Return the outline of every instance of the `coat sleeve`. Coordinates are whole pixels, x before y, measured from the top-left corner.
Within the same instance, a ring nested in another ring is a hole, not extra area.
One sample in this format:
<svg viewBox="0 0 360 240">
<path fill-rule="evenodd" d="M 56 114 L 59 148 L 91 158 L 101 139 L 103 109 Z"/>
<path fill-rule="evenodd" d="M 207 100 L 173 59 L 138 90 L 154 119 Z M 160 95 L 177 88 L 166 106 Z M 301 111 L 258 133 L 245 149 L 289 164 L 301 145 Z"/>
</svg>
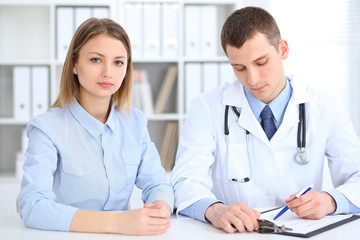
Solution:
<svg viewBox="0 0 360 240">
<path fill-rule="evenodd" d="M 338 101 L 334 104 L 331 104 L 331 112 L 330 110 L 328 119 L 331 123 L 326 147 L 326 156 L 328 159 L 329 168 L 334 188 L 344 194 L 352 203 L 358 207 L 360 207 L 360 140 L 354 130 L 349 114 L 344 109 Z"/>
<path fill-rule="evenodd" d="M 184 127 L 179 142 L 177 153 L 175 166 L 172 172 L 171 184 L 173 185 L 175 196 L 175 208 L 177 209 L 177 213 L 199 200 L 206 198 L 217 199 L 211 191 L 212 186 L 211 167 L 214 161 L 214 154 L 216 146 L 216 142 L 214 134 L 214 120 L 209 105 L 205 102 L 204 98 L 201 96 L 193 101 L 186 117 Z"/>
</svg>

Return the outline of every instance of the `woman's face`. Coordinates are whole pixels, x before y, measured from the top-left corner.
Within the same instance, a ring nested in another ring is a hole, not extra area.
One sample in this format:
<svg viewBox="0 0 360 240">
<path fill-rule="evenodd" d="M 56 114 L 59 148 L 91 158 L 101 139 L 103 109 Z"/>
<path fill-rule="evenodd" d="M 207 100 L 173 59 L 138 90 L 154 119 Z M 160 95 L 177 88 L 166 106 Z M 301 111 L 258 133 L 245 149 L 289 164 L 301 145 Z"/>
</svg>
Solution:
<svg viewBox="0 0 360 240">
<path fill-rule="evenodd" d="M 100 34 L 90 39 L 81 49 L 80 48 L 78 59 L 72 72 L 78 76 L 80 87 L 79 97 L 83 100 L 89 100 L 94 101 L 101 100 L 105 100 L 109 101 L 111 97 L 120 87 L 126 75 L 127 63 L 127 52 L 123 43 L 117 39 L 104 34 Z"/>
</svg>

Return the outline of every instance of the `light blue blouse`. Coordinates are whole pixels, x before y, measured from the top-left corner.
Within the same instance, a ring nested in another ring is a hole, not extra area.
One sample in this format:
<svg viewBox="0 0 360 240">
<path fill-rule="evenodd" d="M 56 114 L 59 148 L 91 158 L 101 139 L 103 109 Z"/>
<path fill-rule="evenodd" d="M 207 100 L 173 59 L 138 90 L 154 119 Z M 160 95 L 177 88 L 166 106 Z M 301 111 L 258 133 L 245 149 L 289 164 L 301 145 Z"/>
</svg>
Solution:
<svg viewBox="0 0 360 240">
<path fill-rule="evenodd" d="M 106 123 L 104 124 L 94 118 L 76 102 L 65 109 L 53 108 L 43 114 L 32 119 L 26 129 L 29 140 L 19 201 L 20 215 L 26 226 L 42 229 L 68 231 L 74 214 L 79 209 L 103 211 L 122 211 L 128 209 L 128 203 L 134 184 L 142 190 L 142 198 L 143 202 L 165 201 L 173 209 L 174 196 L 172 188 L 166 179 L 165 171 L 161 166 L 159 155 L 155 146 L 148 134 L 146 117 L 139 111 L 132 108 L 128 116 L 125 111 L 120 112 L 112 108 Z"/>
</svg>

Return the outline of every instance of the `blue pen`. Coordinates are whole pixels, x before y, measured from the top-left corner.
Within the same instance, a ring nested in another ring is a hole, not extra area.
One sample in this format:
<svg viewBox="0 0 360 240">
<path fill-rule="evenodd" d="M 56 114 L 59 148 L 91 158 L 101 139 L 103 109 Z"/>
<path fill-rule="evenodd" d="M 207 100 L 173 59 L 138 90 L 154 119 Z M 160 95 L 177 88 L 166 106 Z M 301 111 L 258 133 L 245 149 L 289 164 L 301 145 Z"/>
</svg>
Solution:
<svg viewBox="0 0 360 240">
<path fill-rule="evenodd" d="M 292 200 L 294 200 L 302 195 L 303 195 L 313 188 L 313 185 L 309 185 L 311 186 L 307 186 L 297 193 L 295 198 Z M 286 205 L 274 218 L 273 220 L 275 220 L 286 212 L 289 209 Z"/>
</svg>

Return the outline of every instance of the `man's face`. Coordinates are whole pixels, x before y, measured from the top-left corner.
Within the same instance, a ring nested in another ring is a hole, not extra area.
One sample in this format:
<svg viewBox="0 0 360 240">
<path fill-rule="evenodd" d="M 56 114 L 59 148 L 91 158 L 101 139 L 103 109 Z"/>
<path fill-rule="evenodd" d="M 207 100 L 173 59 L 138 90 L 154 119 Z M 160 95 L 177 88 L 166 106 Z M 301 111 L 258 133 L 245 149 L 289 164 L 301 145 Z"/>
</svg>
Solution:
<svg viewBox="0 0 360 240">
<path fill-rule="evenodd" d="M 275 99 L 284 88 L 286 84 L 282 61 L 287 58 L 289 49 L 286 40 L 281 40 L 278 45 L 278 49 L 275 49 L 273 45 L 271 45 L 264 35 L 260 33 L 256 33 L 253 38 L 250 39 L 245 42 L 242 47 L 238 48 L 228 45 L 226 47 L 226 52 L 234 71 L 235 75 L 247 90 L 252 93 L 252 95 L 266 104 L 270 103 L 274 99 Z"/>
</svg>

